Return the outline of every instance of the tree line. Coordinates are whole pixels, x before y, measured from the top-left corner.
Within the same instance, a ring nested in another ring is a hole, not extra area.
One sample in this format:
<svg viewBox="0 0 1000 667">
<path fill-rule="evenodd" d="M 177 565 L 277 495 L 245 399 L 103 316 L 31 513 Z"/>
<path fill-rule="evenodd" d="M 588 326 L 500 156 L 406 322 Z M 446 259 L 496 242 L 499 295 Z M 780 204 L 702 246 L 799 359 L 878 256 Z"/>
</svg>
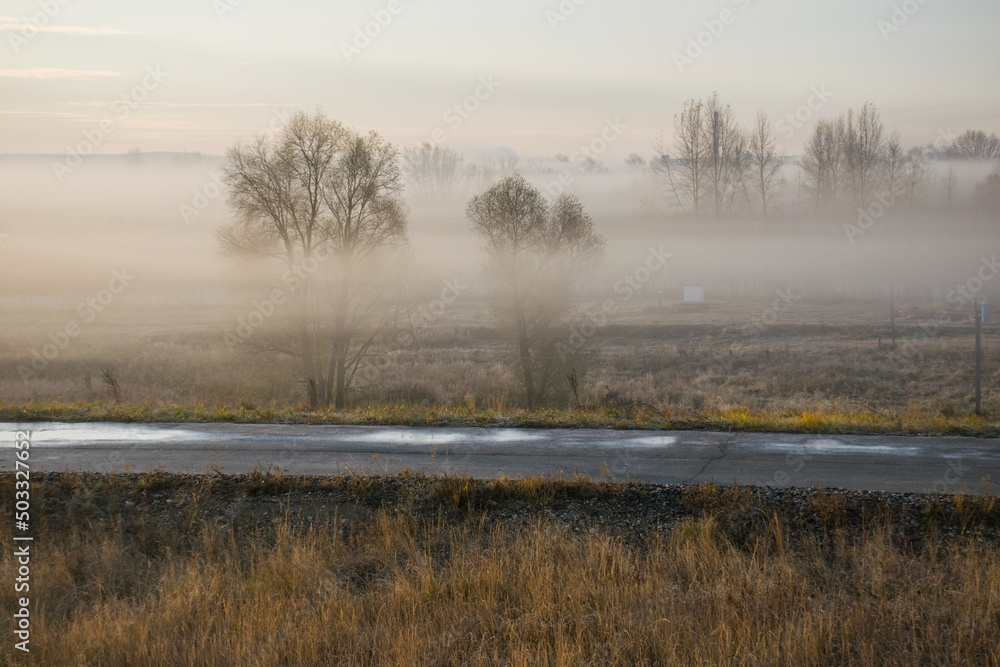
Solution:
<svg viewBox="0 0 1000 667">
<path fill-rule="evenodd" d="M 870 204 L 875 197 L 891 202 L 906 201 L 911 210 L 935 179 L 932 167 L 933 159 L 1000 159 L 1000 138 L 978 130 L 968 130 L 943 147 L 930 146 L 903 148 L 898 133 L 888 133 L 875 105 L 867 102 L 858 109 L 849 109 L 834 118 L 820 118 L 813 128 L 800 157 L 793 162 L 779 146 L 766 111 L 758 113 L 748 128 L 737 124 L 732 108 L 714 94 L 705 101 L 689 99 L 674 119 L 674 137 L 671 145 L 661 139 L 654 144 L 655 157 L 650 163 L 671 203 L 682 212 L 701 217 L 759 216 L 766 221 L 787 184 L 785 164 L 796 166 L 799 177 L 796 196 L 804 198 L 815 214 L 856 210 Z M 974 196 L 980 203 L 997 201 L 996 183 L 1000 175 L 996 173 L 977 186 Z M 958 185 L 954 168 L 936 178 L 949 205 L 953 203 Z M 626 161 L 634 163 L 636 155 Z"/>
<path fill-rule="evenodd" d="M 408 308 L 405 251 L 408 244 L 407 219 L 399 151 L 375 132 L 361 135 L 319 113 L 296 112 L 278 134 L 233 146 L 226 154 L 223 172 L 235 221 L 219 233 L 225 249 L 240 255 L 277 260 L 294 279 L 292 287 L 267 309 L 275 321 L 251 341 L 256 350 L 297 358 L 308 404 L 313 409 L 332 407 L 343 409 L 362 368 L 395 333 Z M 553 352 L 568 336 L 571 285 L 597 264 L 606 244 L 576 196 L 562 195 L 549 201 L 519 174 L 509 174 L 471 198 L 466 209 L 471 228 L 484 242 L 484 271 L 494 286 L 493 310 L 498 328 L 508 333 L 527 406 L 535 406 L 551 398 L 572 359 Z"/>
<path fill-rule="evenodd" d="M 309 407 L 343 409 L 363 372 L 387 361 L 386 350 L 408 316 L 413 301 L 412 282 L 406 271 L 409 210 L 403 195 L 407 183 L 426 199 L 455 196 L 459 184 L 477 189 L 465 209 L 470 228 L 483 241 L 483 269 L 493 288 L 492 305 L 496 327 L 507 334 L 525 405 L 536 406 L 556 396 L 579 362 L 580 350 L 568 345 L 572 285 L 593 269 L 604 254 L 605 242 L 581 203 L 573 194 L 547 197 L 518 172 L 516 161 L 469 166 L 453 151 L 428 144 L 401 153 L 377 133 L 359 134 L 320 112 L 300 112 L 293 114 L 279 132 L 230 147 L 224 159 L 224 177 L 235 222 L 219 232 L 222 245 L 234 254 L 275 260 L 283 267 L 287 291 L 273 297 L 258 319 L 271 318 L 250 343 L 263 353 L 285 355 L 298 361 Z M 660 142 L 648 167 L 660 177 L 675 205 L 697 216 L 721 217 L 756 212 L 767 220 L 786 181 L 782 172 L 787 160 L 778 145 L 766 113 L 759 112 L 749 127 L 740 127 L 730 106 L 713 94 L 706 102 L 689 100 L 675 119 L 673 155 Z M 929 159 L 922 149 L 903 150 L 897 135 L 887 135 L 875 105 L 869 104 L 817 123 L 797 164 L 802 176 L 802 187 L 816 211 L 861 206 L 884 191 L 908 199 L 912 207 L 928 174 Z M 972 131 L 959 137 L 949 149 L 969 158 L 996 157 L 997 138 Z M 977 190 L 983 200 L 1000 207 L 1000 166 Z M 626 161 L 632 168 L 648 168 L 643 158 L 633 155 Z"/>
</svg>

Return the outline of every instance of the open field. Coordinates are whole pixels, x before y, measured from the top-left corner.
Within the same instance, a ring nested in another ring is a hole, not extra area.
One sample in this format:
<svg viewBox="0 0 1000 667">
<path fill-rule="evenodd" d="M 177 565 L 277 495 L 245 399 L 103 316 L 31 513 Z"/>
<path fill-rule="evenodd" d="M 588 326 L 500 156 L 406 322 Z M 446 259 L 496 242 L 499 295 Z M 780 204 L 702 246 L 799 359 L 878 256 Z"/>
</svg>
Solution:
<svg viewBox="0 0 1000 667">
<path fill-rule="evenodd" d="M 998 665 L 1000 621 L 1000 509 L 995 498 L 677 486 L 659 487 L 581 479 L 477 480 L 420 476 L 297 478 L 270 471 L 241 476 L 173 476 L 153 471 L 134 475 L 49 474 L 33 478 L 32 653 L 26 661 L 4 652 L 1 664 L 337 664 L 690 665 L 715 664 Z M 0 526 L 10 531 L 13 474 L 0 475 Z M 3 587 L 0 625 L 9 626 L 14 593 Z M 13 558 L 0 564 L 5 580 L 13 578 Z"/>
<path fill-rule="evenodd" d="M 944 304 L 897 304 L 897 350 L 889 349 L 888 304 L 878 301 L 796 301 L 764 329 L 753 326 L 772 305 L 772 300 L 731 299 L 696 305 L 639 297 L 622 305 L 612 321 L 596 330 L 588 340 L 580 384 L 579 406 L 566 385 L 554 407 L 598 416 L 583 419 L 587 426 L 606 419 L 605 413 L 638 402 L 657 408 L 639 420 L 665 419 L 671 427 L 740 427 L 739 421 L 781 422 L 777 427 L 794 430 L 802 415 L 842 420 L 892 424 L 907 433 L 899 419 L 919 418 L 918 432 L 931 422 L 963 422 L 972 413 L 973 329 L 970 314 L 944 310 Z M 231 348 L 224 340 L 248 306 L 110 307 L 41 370 L 23 378 L 19 370 L 31 364 L 34 353 L 76 316 L 72 307 L 21 307 L 10 312 L 0 339 L 0 402 L 6 403 L 5 418 L 40 410 L 38 418 L 72 418 L 73 413 L 38 407 L 47 404 L 113 402 L 100 374 L 110 368 L 119 382 L 121 403 L 138 406 L 143 415 L 169 412 L 161 418 L 239 418 L 246 414 L 282 415 L 303 408 L 303 393 L 294 359 L 264 353 L 251 341 Z M 470 298 L 457 301 L 439 320 L 413 330 L 414 344 L 374 357 L 377 379 L 352 393 L 353 414 L 390 412 L 425 416 L 399 418 L 427 424 L 427 414 L 518 414 L 518 385 L 511 369 L 508 344 L 492 324 L 485 301 Z M 1000 414 L 1000 330 L 989 324 L 984 327 L 984 408 L 987 416 Z M 89 416 L 123 414 L 130 410 L 113 405 L 82 410 Z M 931 325 L 937 312 L 947 313 L 949 320 Z M 32 404 L 24 413 L 10 413 L 11 406 Z M 594 303 L 579 303 L 579 313 L 588 313 Z M 873 425 L 872 432 L 892 432 L 891 428 Z M 380 423 L 378 417 L 360 418 L 364 423 Z M 327 415 L 323 420 L 357 420 Z"/>
</svg>

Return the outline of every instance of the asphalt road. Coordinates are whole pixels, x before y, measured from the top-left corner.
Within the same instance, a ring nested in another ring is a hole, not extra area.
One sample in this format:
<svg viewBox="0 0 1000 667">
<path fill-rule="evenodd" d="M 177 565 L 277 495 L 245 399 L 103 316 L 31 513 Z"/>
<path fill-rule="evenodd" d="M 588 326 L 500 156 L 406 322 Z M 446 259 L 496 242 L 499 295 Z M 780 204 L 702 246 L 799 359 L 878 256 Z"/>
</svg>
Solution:
<svg viewBox="0 0 1000 667">
<path fill-rule="evenodd" d="M 886 436 L 841 436 L 745 433 L 424 427 L 376 427 L 289 425 L 63 423 L 0 424 L 0 440 L 8 444 L 0 449 L 0 470 L 13 470 L 15 431 L 31 431 L 30 466 L 33 471 L 143 471 L 162 468 L 167 471 L 201 473 L 215 470 L 232 474 L 276 466 L 291 474 L 395 473 L 405 469 L 434 473 L 466 473 L 476 477 L 521 476 L 560 472 L 571 477 L 574 470 L 597 477 L 629 478 L 652 483 L 738 483 L 778 486 L 835 487 L 878 491 L 959 493 L 984 491 L 983 478 L 989 476 L 1000 485 L 1000 439 Z"/>
</svg>

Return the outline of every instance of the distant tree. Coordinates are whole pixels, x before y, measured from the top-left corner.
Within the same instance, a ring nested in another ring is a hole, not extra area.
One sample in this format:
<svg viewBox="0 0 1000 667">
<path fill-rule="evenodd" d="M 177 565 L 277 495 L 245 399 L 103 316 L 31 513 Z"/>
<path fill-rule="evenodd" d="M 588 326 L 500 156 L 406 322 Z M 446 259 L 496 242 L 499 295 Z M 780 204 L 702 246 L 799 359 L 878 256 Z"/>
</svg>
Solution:
<svg viewBox="0 0 1000 667">
<path fill-rule="evenodd" d="M 673 150 L 670 150 L 662 137 L 653 145 L 658 155 L 673 154 L 673 159 L 664 159 L 653 163 L 653 170 L 660 178 L 664 187 L 676 206 L 683 210 L 691 210 L 698 219 L 703 209 L 702 193 L 705 188 L 706 173 L 708 169 L 708 152 L 711 146 L 705 146 L 703 126 L 704 103 L 693 99 L 686 102 L 682 111 L 674 119 L 674 135 Z"/>
<path fill-rule="evenodd" d="M 922 149 L 914 148 L 909 151 L 903 171 L 902 177 L 904 194 L 911 212 L 924 191 L 929 169 L 929 161 Z"/>
<path fill-rule="evenodd" d="M 703 137 L 702 142 L 706 149 L 706 190 L 716 218 L 732 214 L 741 195 L 745 195 L 744 185 L 747 173 L 750 167 L 750 155 L 748 151 L 748 138 L 736 122 L 734 113 L 729 105 L 721 102 L 717 93 L 713 93 L 705 104 L 702 129 Z"/>
<path fill-rule="evenodd" d="M 976 186 L 973 196 L 975 203 L 981 207 L 990 211 L 995 214 L 1000 210 L 1000 160 L 994 166 L 992 173 Z"/>
<path fill-rule="evenodd" d="M 533 407 L 543 403 L 566 373 L 556 352 L 559 332 L 565 332 L 564 323 L 571 305 L 570 290 L 573 282 L 591 269 L 604 253 L 605 241 L 596 231 L 592 220 L 575 197 L 563 194 L 550 206 L 540 193 L 518 173 L 499 181 L 482 194 L 471 198 L 467 208 L 467 215 L 475 231 L 484 242 L 487 274 L 496 287 L 495 315 L 503 328 L 509 329 L 516 351 L 518 372 L 524 388 L 526 405 Z"/>
<path fill-rule="evenodd" d="M 773 197 L 782 187 L 783 181 L 780 173 L 783 163 L 783 159 L 779 152 L 772 128 L 766 112 L 760 111 L 756 116 L 750 131 L 749 148 L 752 170 L 751 181 L 760 199 L 763 221 L 767 221 L 769 208 Z"/>
<path fill-rule="evenodd" d="M 491 157 L 479 163 L 471 163 L 466 167 L 465 174 L 467 182 L 476 189 L 487 188 L 502 179 L 516 172 L 520 163 L 518 156 L 508 156 L 498 161 Z"/>
<path fill-rule="evenodd" d="M 949 166 L 945 172 L 940 178 L 940 185 L 943 196 L 944 204 L 947 209 L 952 209 L 956 202 L 958 194 L 958 182 L 956 170 L 954 166 Z"/>
<path fill-rule="evenodd" d="M 643 168 L 646 164 L 646 160 L 642 156 L 637 153 L 632 153 L 627 156 L 625 160 L 625 164 L 630 167 L 637 169 Z"/>
<path fill-rule="evenodd" d="M 137 146 L 134 146 L 128 150 L 125 156 L 125 162 L 131 166 L 137 166 L 143 164 L 143 154 L 141 148 Z"/>
<path fill-rule="evenodd" d="M 947 157 L 961 159 L 991 159 L 1000 158 L 1000 139 L 994 134 L 988 135 L 980 130 L 968 130 L 954 140 L 945 152 Z"/>
<path fill-rule="evenodd" d="M 231 147 L 225 157 L 224 176 L 236 222 L 219 233 L 224 247 L 237 253 L 277 258 L 286 265 L 284 298 L 293 300 L 288 311 L 298 335 L 274 348 L 300 359 L 310 407 L 344 407 L 353 376 L 375 337 L 391 323 L 390 309 L 379 307 L 383 304 L 380 278 L 391 263 L 384 255 L 406 244 L 406 220 L 397 150 L 374 133 L 362 137 L 320 113 L 296 112 L 277 136 Z"/>
<path fill-rule="evenodd" d="M 884 178 L 887 191 L 894 197 L 900 196 L 907 161 L 908 157 L 902 146 L 898 133 L 894 133 L 886 143 L 884 151 Z"/>
<path fill-rule="evenodd" d="M 886 142 L 884 136 L 884 127 L 876 107 L 867 101 L 858 111 L 848 110 L 839 136 L 840 150 L 844 160 L 844 175 L 855 207 L 863 207 L 868 205 L 872 197 L 883 182 L 884 174 Z"/>
<path fill-rule="evenodd" d="M 569 162 L 569 157 L 566 155 L 561 153 L 557 153 L 555 156 L 555 161 L 563 163 Z"/>
<path fill-rule="evenodd" d="M 408 184 L 413 187 L 420 197 L 426 201 L 437 201 L 446 202 L 451 200 L 460 186 L 464 171 L 463 165 L 464 161 L 462 156 L 452 149 L 433 146 L 428 142 L 424 142 L 419 148 L 405 149 L 403 156 L 403 173 Z"/>
<path fill-rule="evenodd" d="M 819 212 L 821 208 L 832 206 L 836 200 L 842 162 L 841 144 L 837 139 L 837 122 L 821 119 L 815 127 L 806 145 L 798 164 L 802 171 L 803 189 L 811 195 L 814 203 L 814 211 Z"/>
</svg>

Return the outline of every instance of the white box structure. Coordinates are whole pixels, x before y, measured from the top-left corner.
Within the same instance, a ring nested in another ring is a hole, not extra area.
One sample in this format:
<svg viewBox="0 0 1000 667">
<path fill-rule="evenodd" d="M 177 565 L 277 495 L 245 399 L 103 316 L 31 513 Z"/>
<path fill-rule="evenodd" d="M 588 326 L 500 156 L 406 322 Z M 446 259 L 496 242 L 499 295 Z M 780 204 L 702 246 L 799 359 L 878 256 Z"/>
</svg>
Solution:
<svg viewBox="0 0 1000 667">
<path fill-rule="evenodd" d="M 683 301 L 686 303 L 704 303 L 704 284 L 685 284 L 683 287 Z"/>
</svg>

